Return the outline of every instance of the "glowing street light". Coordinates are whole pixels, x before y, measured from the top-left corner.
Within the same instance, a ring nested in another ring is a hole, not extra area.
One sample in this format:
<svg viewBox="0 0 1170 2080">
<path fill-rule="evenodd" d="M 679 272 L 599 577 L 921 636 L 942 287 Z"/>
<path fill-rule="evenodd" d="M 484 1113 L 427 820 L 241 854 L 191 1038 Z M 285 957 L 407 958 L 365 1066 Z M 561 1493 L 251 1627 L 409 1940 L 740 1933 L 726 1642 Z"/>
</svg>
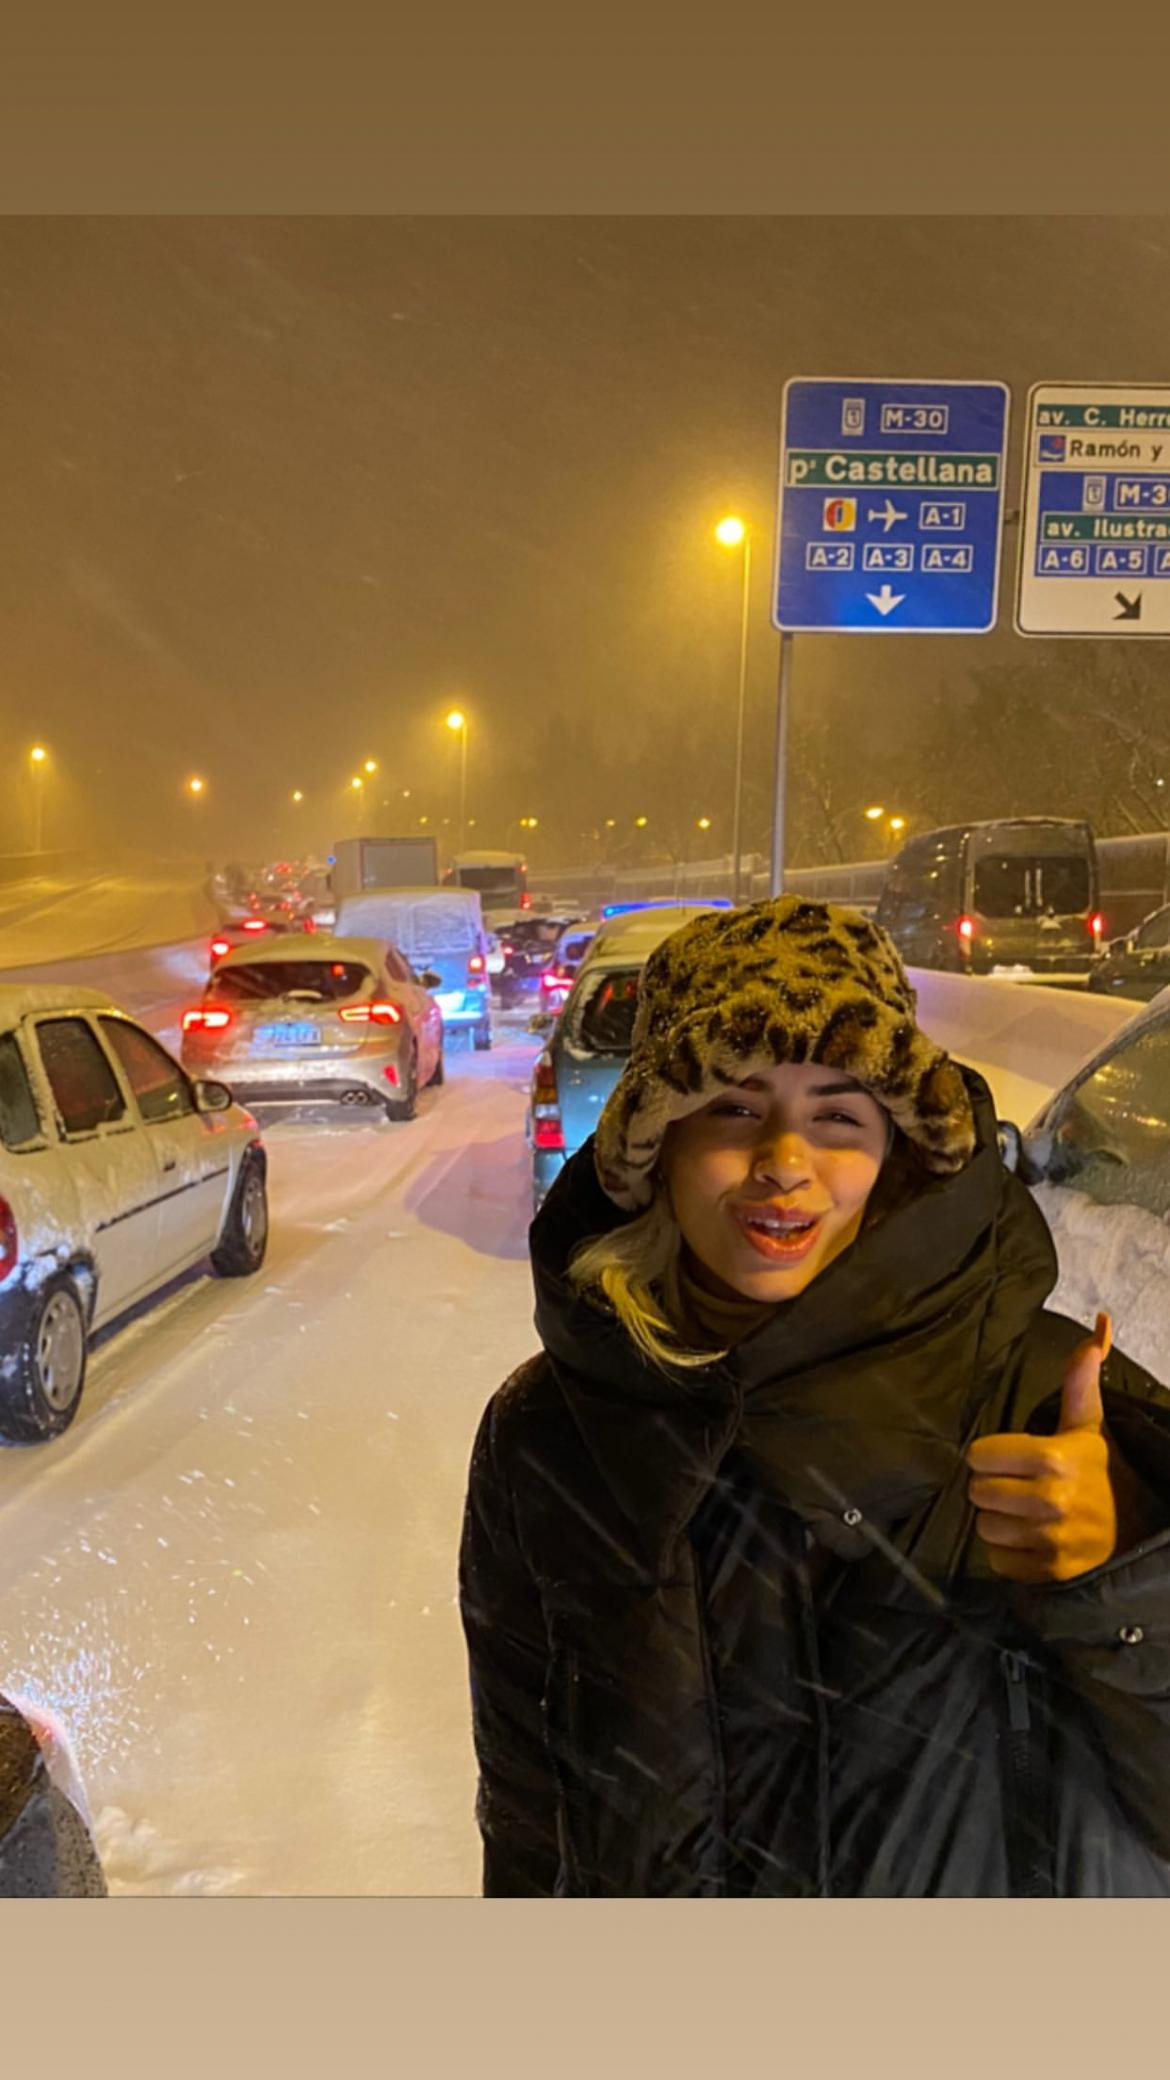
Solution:
<svg viewBox="0 0 1170 2080">
<path fill-rule="evenodd" d="M 880 821 L 885 813 L 883 805 L 874 805 L 866 808 L 865 813 L 866 818 L 872 822 Z"/>
<path fill-rule="evenodd" d="M 351 778 L 350 785 L 350 789 L 355 792 L 359 792 L 363 789 L 364 785 L 363 779 L 356 775 Z"/>
<path fill-rule="evenodd" d="M 900 832 L 906 828 L 906 819 L 901 816 L 892 816 L 889 820 L 889 827 L 891 832 L 896 833 Z"/>
<path fill-rule="evenodd" d="M 702 831 L 708 831 L 711 827 L 711 819 L 705 816 L 697 819 L 697 828 Z"/>
<path fill-rule="evenodd" d="M 200 775 L 193 775 L 186 781 L 186 789 L 190 796 L 196 799 L 200 798 L 206 791 L 206 782 Z"/>
<path fill-rule="evenodd" d="M 741 872 L 741 812 L 747 661 L 751 565 L 751 529 L 739 516 L 728 515 L 715 528 L 716 540 L 729 549 L 742 548 L 742 587 L 741 620 L 732 837 L 733 867 L 733 901 L 738 904 L 740 896 Z"/>
<path fill-rule="evenodd" d="M 368 775 L 374 775 L 378 770 L 378 764 L 376 760 L 372 758 L 367 758 L 364 763 L 363 770 Z"/>
<path fill-rule="evenodd" d="M 635 818 L 635 827 L 641 829 L 646 828 L 648 823 L 648 818 L 644 815 Z"/>
<path fill-rule="evenodd" d="M 304 795 L 303 791 L 299 789 L 295 789 L 292 793 L 291 799 L 294 804 L 298 804 L 304 801 Z"/>
</svg>

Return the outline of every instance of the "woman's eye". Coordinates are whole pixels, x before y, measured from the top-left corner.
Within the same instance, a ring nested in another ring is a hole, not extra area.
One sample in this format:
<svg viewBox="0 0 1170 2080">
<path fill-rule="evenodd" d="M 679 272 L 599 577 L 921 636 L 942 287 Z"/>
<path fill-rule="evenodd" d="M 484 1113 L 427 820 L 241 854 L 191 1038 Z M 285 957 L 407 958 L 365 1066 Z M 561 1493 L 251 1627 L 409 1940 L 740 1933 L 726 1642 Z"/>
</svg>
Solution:
<svg viewBox="0 0 1170 2080">
<path fill-rule="evenodd" d="M 824 1114 L 818 1115 L 820 1121 L 827 1123 L 847 1125 L 853 1127 L 860 1127 L 861 1123 L 855 1116 L 839 1111 L 835 1111 Z"/>
<path fill-rule="evenodd" d="M 718 1117 L 728 1117 L 751 1118 L 755 1116 L 749 1106 L 738 1104 L 734 1101 L 726 1100 L 708 1108 L 709 1116 Z"/>
</svg>

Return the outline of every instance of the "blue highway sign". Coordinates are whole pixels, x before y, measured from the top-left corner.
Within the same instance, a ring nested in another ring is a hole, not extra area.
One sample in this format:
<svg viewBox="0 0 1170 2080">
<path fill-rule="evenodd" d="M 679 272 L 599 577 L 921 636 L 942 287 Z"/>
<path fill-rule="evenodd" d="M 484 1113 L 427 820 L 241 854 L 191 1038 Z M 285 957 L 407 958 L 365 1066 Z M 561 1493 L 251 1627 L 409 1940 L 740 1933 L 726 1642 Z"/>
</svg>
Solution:
<svg viewBox="0 0 1170 2080">
<path fill-rule="evenodd" d="M 785 384 L 773 622 L 780 631 L 964 634 L 989 632 L 996 621 L 1009 397 L 1004 383 L 797 378 Z"/>
</svg>

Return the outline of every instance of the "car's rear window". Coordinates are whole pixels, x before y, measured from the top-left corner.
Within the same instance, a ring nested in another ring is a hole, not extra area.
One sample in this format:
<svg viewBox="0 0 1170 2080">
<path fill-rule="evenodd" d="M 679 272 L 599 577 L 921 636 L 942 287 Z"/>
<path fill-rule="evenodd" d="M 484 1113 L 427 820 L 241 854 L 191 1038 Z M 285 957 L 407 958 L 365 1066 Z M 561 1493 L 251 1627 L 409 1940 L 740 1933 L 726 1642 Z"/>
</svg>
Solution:
<svg viewBox="0 0 1170 2080">
<path fill-rule="evenodd" d="M 17 1041 L 12 1034 L 0 1035 L 0 1138 L 8 1149 L 16 1149 L 37 1139 L 41 1133 L 41 1126 L 28 1077 Z"/>
<path fill-rule="evenodd" d="M 372 978 L 369 968 L 354 962 L 305 959 L 301 961 L 285 960 L 257 961 L 222 967 L 217 970 L 207 993 L 218 1001 L 260 1001 L 277 999 L 291 995 L 312 996 L 321 1001 L 337 1001 L 357 995 Z"/>
<path fill-rule="evenodd" d="M 582 1008 L 578 1022 L 578 1044 L 586 1050 L 601 1053 L 628 1053 L 631 1046 L 639 983 L 639 972 L 624 970 L 603 977 L 594 987 L 587 1002 Z"/>
</svg>

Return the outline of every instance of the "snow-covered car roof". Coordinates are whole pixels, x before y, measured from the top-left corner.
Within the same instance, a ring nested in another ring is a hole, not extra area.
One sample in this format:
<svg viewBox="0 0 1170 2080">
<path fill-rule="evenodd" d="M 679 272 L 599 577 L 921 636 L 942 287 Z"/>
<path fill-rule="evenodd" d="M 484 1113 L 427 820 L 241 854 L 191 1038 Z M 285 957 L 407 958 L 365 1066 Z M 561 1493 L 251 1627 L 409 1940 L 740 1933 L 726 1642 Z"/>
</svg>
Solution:
<svg viewBox="0 0 1170 2080">
<path fill-rule="evenodd" d="M 602 918 L 586 957 L 587 963 L 602 958 L 645 958 L 657 945 L 707 909 L 707 905 L 697 903 L 684 906 L 628 912 L 612 918 Z"/>
<path fill-rule="evenodd" d="M 297 963 L 340 960 L 363 963 L 377 969 L 385 963 L 387 941 L 368 937 L 341 937 L 317 933 L 312 935 L 295 934 L 272 941 L 257 941 L 234 949 L 218 962 L 215 973 L 235 967 L 274 962 Z"/>
<path fill-rule="evenodd" d="M 118 1008 L 107 992 L 81 986 L 49 984 L 0 984 L 0 1028 L 11 1028 L 27 1015 L 44 1011 L 101 1008 L 107 1010 Z"/>
</svg>

